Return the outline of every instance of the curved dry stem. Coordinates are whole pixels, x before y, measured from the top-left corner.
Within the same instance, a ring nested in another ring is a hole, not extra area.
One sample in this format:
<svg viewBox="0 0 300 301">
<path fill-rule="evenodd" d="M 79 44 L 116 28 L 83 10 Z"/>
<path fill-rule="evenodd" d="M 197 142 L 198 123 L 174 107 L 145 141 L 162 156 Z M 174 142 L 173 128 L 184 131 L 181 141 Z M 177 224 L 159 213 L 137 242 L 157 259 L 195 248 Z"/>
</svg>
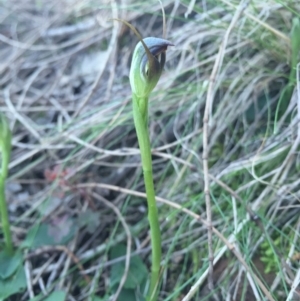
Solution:
<svg viewBox="0 0 300 301">
<path fill-rule="evenodd" d="M 148 58 L 149 64 L 149 68 L 150 68 L 155 65 L 155 59 L 153 55 L 151 53 L 149 49 L 143 40 L 142 37 L 133 25 L 132 25 L 128 22 L 127 21 L 116 18 L 111 19 L 117 21 L 118 21 L 123 23 L 129 27 L 134 33 L 138 38 L 139 40 L 142 44 L 146 52 Z"/>
</svg>

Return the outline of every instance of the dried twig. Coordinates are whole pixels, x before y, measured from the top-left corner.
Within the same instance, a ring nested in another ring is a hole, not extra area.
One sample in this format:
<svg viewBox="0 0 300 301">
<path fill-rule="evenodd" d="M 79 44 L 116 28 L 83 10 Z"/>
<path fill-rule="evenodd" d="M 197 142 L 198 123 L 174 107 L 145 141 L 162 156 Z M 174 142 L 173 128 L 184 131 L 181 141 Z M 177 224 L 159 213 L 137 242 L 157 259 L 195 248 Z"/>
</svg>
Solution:
<svg viewBox="0 0 300 301">
<path fill-rule="evenodd" d="M 34 298 L 35 296 L 33 290 L 33 288 L 31 276 L 31 265 L 28 259 L 27 261 L 26 259 L 24 267 L 25 271 L 27 286 L 28 293 L 30 298 Z"/>
</svg>

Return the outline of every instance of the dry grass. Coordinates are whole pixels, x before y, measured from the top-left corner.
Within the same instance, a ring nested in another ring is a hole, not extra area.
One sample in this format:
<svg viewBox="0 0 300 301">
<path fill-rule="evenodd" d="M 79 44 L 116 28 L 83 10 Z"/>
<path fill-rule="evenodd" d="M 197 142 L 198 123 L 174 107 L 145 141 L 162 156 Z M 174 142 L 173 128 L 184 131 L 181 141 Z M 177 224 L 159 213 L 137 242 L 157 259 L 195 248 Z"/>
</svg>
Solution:
<svg viewBox="0 0 300 301">
<path fill-rule="evenodd" d="M 19 1 L 0 1 L 0 111 L 6 113 L 13 131 L 13 147 L 7 191 L 14 241 L 19 246 L 32 225 L 39 223 L 54 223 L 63 219 L 75 218 L 90 210 L 98 214 L 100 223 L 91 234 L 86 227 L 77 227 L 75 234 L 67 246 L 43 246 L 33 251 L 26 249 L 27 291 L 9 300 L 27 300 L 41 293 L 47 295 L 53 288 L 68 291 L 67 300 L 89 300 L 90 295 L 104 296 L 106 292 L 113 296 L 115 292 L 110 292 L 110 268 L 117 260 L 108 258 L 112 246 L 127 242 L 128 256 L 118 260 L 130 260 L 129 254 L 140 254 L 147 265 L 149 257 L 149 238 L 147 234 L 146 204 L 142 196 L 143 183 L 131 111 L 130 87 L 128 78 L 131 55 L 137 40 L 127 28 L 109 20 L 112 16 L 125 19 L 137 27 L 143 36 L 162 36 L 162 22 L 159 2 L 105 1 L 100 2 L 67 0 L 50 2 L 29 0 Z M 255 0 L 250 3 L 231 30 L 219 69 L 214 79 L 206 150 L 213 229 L 212 248 L 214 252 L 214 285 L 220 300 L 261 300 L 269 293 L 269 300 L 298 300 L 293 290 L 299 291 L 299 263 L 292 258 L 299 253 L 299 205 L 300 82 L 286 108 L 276 120 L 275 113 L 289 74 L 291 19 L 300 8 L 298 1 L 264 1 Z M 161 300 L 189 300 L 194 293 L 193 300 L 210 300 L 207 288 L 208 256 L 202 150 L 204 108 L 213 67 L 226 32 L 238 6 L 238 1 L 167 1 L 163 2 L 167 16 L 167 36 L 176 46 L 168 50 L 166 70 L 153 94 L 150 110 L 150 128 L 152 137 L 155 181 L 159 204 L 164 252 Z M 265 273 L 266 264 L 261 262 L 262 252 L 271 249 L 272 272 Z M 228 247 L 234 252 L 231 256 Z"/>
</svg>

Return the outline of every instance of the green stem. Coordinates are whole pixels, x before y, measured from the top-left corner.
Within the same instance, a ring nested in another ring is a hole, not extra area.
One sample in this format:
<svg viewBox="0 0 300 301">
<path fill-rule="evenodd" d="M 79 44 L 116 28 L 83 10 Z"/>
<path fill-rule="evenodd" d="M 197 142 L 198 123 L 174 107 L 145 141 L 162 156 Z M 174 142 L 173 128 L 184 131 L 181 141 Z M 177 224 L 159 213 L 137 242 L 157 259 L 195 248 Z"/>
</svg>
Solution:
<svg viewBox="0 0 300 301">
<path fill-rule="evenodd" d="M 10 155 L 10 145 L 3 149 L 1 154 L 2 158 L 1 172 L 0 177 L 0 209 L 2 226 L 4 237 L 6 248 L 9 254 L 12 254 L 13 252 L 12 236 L 11 235 L 9 219 L 5 195 L 5 183 L 7 176 L 8 170 L 8 166 Z"/>
<path fill-rule="evenodd" d="M 133 94 L 133 114 L 136 131 L 140 149 L 143 173 L 148 205 L 148 218 L 150 226 L 150 232 L 152 252 L 152 263 L 151 270 L 150 287 L 147 300 L 152 301 L 157 300 L 159 279 L 161 255 L 161 235 L 159 223 L 157 205 L 156 207 L 155 193 L 153 179 L 151 149 L 147 121 L 148 98 L 139 98 Z"/>
</svg>

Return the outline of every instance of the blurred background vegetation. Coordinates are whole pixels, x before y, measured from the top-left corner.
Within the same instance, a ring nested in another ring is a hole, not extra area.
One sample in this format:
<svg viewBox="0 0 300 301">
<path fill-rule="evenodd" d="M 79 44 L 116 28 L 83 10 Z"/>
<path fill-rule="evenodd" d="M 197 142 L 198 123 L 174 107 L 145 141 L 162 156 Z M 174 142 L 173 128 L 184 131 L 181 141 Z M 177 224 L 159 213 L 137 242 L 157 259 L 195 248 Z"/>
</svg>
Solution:
<svg viewBox="0 0 300 301">
<path fill-rule="evenodd" d="M 163 264 L 159 301 L 185 301 L 192 286 L 198 283 L 192 300 L 268 300 L 256 280 L 260 279 L 274 300 L 299 300 L 300 216 L 299 190 L 300 96 L 299 68 L 300 30 L 300 2 L 296 0 L 243 1 L 243 11 L 230 34 L 221 65 L 216 77 L 211 79 L 212 70 L 221 44 L 240 2 L 233 0 L 162 0 L 167 20 L 167 39 L 176 45 L 168 50 L 165 70 L 151 98 L 149 124 L 153 149 L 153 164 L 163 243 Z M 103 0 L 0 0 L 0 111 L 7 116 L 13 134 L 12 149 L 6 192 L 14 244 L 19 251 L 18 259 L 23 272 L 9 277 L 0 272 L 0 300 L 97 301 L 102 300 L 141 301 L 147 284 L 150 252 L 146 203 L 138 148 L 131 110 L 131 93 L 128 76 L 132 52 L 138 40 L 129 28 L 109 18 L 122 18 L 134 25 L 144 37 L 162 37 L 162 13 L 159 1 Z M 207 281 L 208 258 L 207 229 L 198 219 L 173 206 L 178 204 L 206 220 L 202 151 L 204 110 L 209 80 L 213 80 L 214 97 L 210 115 L 208 138 L 210 190 L 213 223 L 234 250 L 234 255 L 219 237 L 213 233 L 213 247 L 215 255 L 214 276 L 215 292 L 208 290 Z M 249 270 L 238 259 L 236 254 L 243 258 Z M 131 264 L 125 269 L 126 258 Z"/>
</svg>

